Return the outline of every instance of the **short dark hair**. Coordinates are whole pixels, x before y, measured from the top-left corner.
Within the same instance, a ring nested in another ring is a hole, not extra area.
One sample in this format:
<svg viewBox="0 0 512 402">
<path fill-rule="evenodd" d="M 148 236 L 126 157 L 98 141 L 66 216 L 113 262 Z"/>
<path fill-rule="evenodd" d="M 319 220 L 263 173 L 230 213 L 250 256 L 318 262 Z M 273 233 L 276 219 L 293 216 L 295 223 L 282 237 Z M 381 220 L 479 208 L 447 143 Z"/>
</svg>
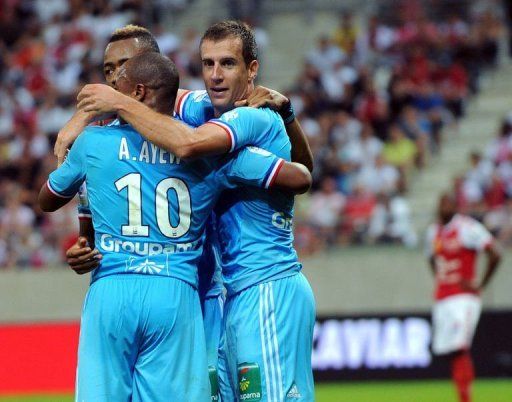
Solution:
<svg viewBox="0 0 512 402">
<path fill-rule="evenodd" d="M 108 42 L 110 43 L 122 40 L 135 38 L 139 40 L 144 50 L 160 53 L 160 49 L 156 40 L 152 33 L 147 29 L 143 27 L 131 24 L 115 30 L 112 34 Z"/>
<path fill-rule="evenodd" d="M 258 51 L 254 33 L 248 25 L 240 21 L 232 20 L 226 20 L 214 24 L 209 27 L 201 38 L 201 45 L 204 40 L 219 41 L 231 37 L 241 38 L 242 46 L 243 57 L 246 65 L 250 64 L 254 60 L 258 60 Z"/>
<path fill-rule="evenodd" d="M 135 56 L 127 61 L 125 64 L 127 78 L 134 84 L 142 84 L 149 88 L 158 90 L 158 101 L 168 105 L 174 105 L 179 85 L 179 74 L 176 66 L 173 61 L 157 52 L 145 52 Z"/>
</svg>

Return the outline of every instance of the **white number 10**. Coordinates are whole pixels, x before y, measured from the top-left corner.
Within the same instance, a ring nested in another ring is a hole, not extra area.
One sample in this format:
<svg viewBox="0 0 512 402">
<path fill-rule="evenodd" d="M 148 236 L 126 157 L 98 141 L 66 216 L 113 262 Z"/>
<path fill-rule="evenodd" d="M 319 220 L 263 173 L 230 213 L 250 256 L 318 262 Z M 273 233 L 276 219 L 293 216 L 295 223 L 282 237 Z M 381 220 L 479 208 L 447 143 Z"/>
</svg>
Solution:
<svg viewBox="0 0 512 402">
<path fill-rule="evenodd" d="M 155 199 L 156 219 L 159 230 L 165 236 L 171 238 L 179 238 L 188 232 L 190 227 L 191 211 L 191 203 L 189 190 L 186 185 L 181 179 L 175 178 L 167 178 L 159 182 L 155 190 Z M 115 182 L 117 190 L 120 191 L 127 187 L 128 205 L 128 224 L 121 227 L 122 235 L 127 236 L 140 236 L 145 237 L 149 236 L 149 225 L 142 225 L 142 207 L 141 174 L 137 173 L 131 173 L 121 178 Z M 169 214 L 169 200 L 167 195 L 169 190 L 174 190 L 176 194 L 178 202 L 178 224 L 175 226 L 172 225 Z"/>
</svg>

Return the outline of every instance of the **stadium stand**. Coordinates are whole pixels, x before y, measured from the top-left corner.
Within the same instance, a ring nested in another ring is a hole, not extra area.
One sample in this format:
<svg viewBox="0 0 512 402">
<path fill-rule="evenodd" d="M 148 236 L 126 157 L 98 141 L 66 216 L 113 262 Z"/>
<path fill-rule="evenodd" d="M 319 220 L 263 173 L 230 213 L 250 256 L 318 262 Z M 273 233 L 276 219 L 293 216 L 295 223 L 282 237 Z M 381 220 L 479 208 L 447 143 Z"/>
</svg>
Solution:
<svg viewBox="0 0 512 402">
<path fill-rule="evenodd" d="M 339 25 L 334 31 L 318 37 L 317 43 L 304 53 L 304 63 L 298 76 L 287 92 L 311 141 L 316 161 L 314 190 L 310 197 L 301 197 L 297 208 L 296 231 L 297 247 L 304 255 L 351 243 L 398 243 L 413 247 L 419 243 L 407 197 L 411 183 L 441 150 L 443 133 L 457 126 L 470 96 L 478 95 L 481 72 L 496 65 L 500 24 L 495 14 L 486 10 L 448 12 L 450 1 L 425 13 L 423 8 L 410 6 L 420 2 L 404 2 L 398 13 L 389 16 L 384 1 L 381 9 L 365 21 L 347 11 L 340 12 Z M 0 267 L 41 267 L 61 262 L 64 250 L 75 240 L 77 224 L 73 205 L 51 216 L 45 216 L 34 206 L 35 192 L 55 163 L 51 150 L 58 130 L 73 113 L 75 94 L 84 83 L 102 81 L 100 63 L 105 42 L 114 28 L 133 22 L 146 25 L 157 35 L 162 51 L 174 59 L 179 67 L 183 86 L 191 89 L 202 88 L 198 53 L 198 30 L 188 27 L 179 35 L 167 30 L 161 17 L 167 9 L 182 10 L 186 1 L 157 2 L 155 7 L 139 1 L 87 2 L 57 0 L 49 1 L 10 1 L 0 14 L 1 87 L 0 114 Z M 259 28 L 259 39 L 263 49 L 268 39 L 265 30 Z"/>
</svg>

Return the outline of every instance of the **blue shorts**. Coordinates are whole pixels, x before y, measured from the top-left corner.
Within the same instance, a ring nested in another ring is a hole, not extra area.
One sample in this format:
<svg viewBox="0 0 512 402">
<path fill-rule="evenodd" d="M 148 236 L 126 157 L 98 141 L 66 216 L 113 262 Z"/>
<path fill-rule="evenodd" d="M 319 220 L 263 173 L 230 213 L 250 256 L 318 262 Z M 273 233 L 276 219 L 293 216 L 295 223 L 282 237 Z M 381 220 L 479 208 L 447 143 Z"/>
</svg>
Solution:
<svg viewBox="0 0 512 402">
<path fill-rule="evenodd" d="M 221 339 L 223 324 L 224 295 L 222 294 L 217 296 L 208 297 L 202 300 L 202 307 L 206 345 L 208 369 L 209 373 L 211 389 L 211 401 L 219 401 L 219 381 L 218 366 L 220 339 Z"/>
<path fill-rule="evenodd" d="M 283 402 L 290 401 L 314 401 L 314 384 L 311 363 L 312 344 L 315 321 L 315 305 L 313 293 L 307 280 L 300 272 L 289 277 L 253 286 L 227 299 L 224 312 L 225 334 L 223 341 L 225 349 L 220 355 L 219 370 L 225 365 L 230 388 L 235 395 L 222 396 L 222 402 L 241 401 Z"/>
<path fill-rule="evenodd" d="M 117 275 L 101 278 L 92 284 L 85 299 L 82 315 L 78 359 L 76 401 L 83 402 L 194 401 L 210 401 L 210 388 L 208 379 L 204 332 L 200 305 L 197 292 L 192 286 L 178 279 L 134 274 L 130 275 Z"/>
</svg>

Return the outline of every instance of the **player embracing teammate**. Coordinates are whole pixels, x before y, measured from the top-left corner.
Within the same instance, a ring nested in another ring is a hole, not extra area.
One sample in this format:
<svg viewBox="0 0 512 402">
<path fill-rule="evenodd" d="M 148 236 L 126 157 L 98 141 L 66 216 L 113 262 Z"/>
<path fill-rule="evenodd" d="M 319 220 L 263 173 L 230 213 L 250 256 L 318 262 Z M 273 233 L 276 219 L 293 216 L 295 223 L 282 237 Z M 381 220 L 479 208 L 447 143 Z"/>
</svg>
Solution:
<svg viewBox="0 0 512 402">
<path fill-rule="evenodd" d="M 223 325 L 224 331 L 219 365 L 222 401 L 240 400 L 283 401 L 290 399 L 308 401 L 314 400 L 311 354 L 315 309 L 312 291 L 304 276 L 300 273 L 301 267 L 292 243 L 293 194 L 287 192 L 247 188 L 243 191 L 224 192 L 216 208 L 216 232 L 219 239 L 220 253 L 227 298 Z M 235 104 L 251 96 L 258 70 L 257 51 L 253 33 L 243 24 L 231 21 L 215 24 L 207 30 L 201 41 L 201 56 L 203 64 L 203 75 L 207 92 L 186 93 L 178 102 L 178 112 L 184 121 L 199 128 L 194 129 L 139 102 L 135 96 L 126 96 L 109 87 L 101 85 L 87 85 L 79 96 L 79 109 L 88 114 L 116 113 L 153 144 L 180 159 L 189 159 L 235 152 L 249 145 L 250 152 L 269 158 L 268 150 L 284 160 L 295 160 L 311 167 L 311 153 L 303 135 L 290 135 L 292 145 L 285 128 L 298 125 L 288 102 L 283 105 L 281 116 L 269 109 L 235 108 Z M 270 186 L 275 177 L 286 175 L 279 163 L 269 172 L 264 187 Z"/>
<path fill-rule="evenodd" d="M 433 345 L 433 353 L 447 357 L 450 362 L 452 379 L 456 387 L 460 402 L 471 402 L 471 388 L 474 377 L 474 368 L 470 353 L 471 344 L 479 319 L 481 311 L 480 293 L 487 285 L 500 261 L 500 255 L 492 236 L 482 224 L 470 217 L 456 213 L 456 201 L 453 195 L 446 193 L 441 196 L 438 205 L 438 222 L 429 227 L 427 234 L 427 252 L 436 283 L 435 300 L 432 316 L 434 330 Z M 476 260 L 480 252 L 487 254 L 487 268 L 480 283 L 476 283 Z"/>
</svg>

